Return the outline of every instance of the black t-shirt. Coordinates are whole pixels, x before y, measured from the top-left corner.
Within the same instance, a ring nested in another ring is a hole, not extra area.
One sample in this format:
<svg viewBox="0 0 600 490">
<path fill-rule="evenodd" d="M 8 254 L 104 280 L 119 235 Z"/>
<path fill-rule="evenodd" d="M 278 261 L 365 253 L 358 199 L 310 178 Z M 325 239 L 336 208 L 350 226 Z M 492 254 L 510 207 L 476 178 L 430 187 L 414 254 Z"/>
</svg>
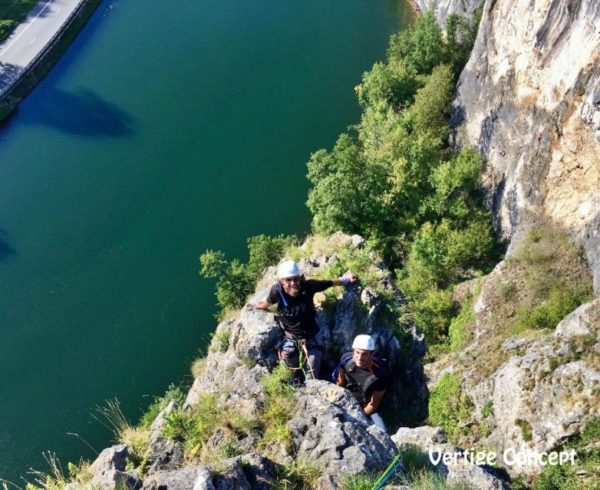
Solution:
<svg viewBox="0 0 600 490">
<path fill-rule="evenodd" d="M 318 326 L 315 319 L 316 313 L 313 300 L 313 296 L 318 292 L 324 291 L 333 285 L 332 280 L 306 280 L 302 279 L 300 285 L 300 294 L 296 297 L 292 297 L 285 292 L 283 286 L 278 282 L 271 287 L 267 300 L 269 303 L 278 305 L 278 315 L 282 326 L 285 331 L 301 338 L 311 338 L 315 336 L 318 331 Z"/>
<path fill-rule="evenodd" d="M 361 403 L 366 404 L 371 398 L 374 392 L 383 391 L 388 389 L 390 384 L 389 374 L 384 362 L 377 358 L 374 359 L 370 369 L 361 369 L 357 367 L 352 359 L 352 352 L 342 355 L 342 360 L 347 359 L 351 359 L 339 368 L 344 372 L 342 386 L 347 387 L 352 391 L 354 395 Z M 370 377 L 371 374 L 375 375 L 376 379 L 370 381 L 366 389 L 362 386 L 362 382 L 366 382 Z M 357 383 L 355 386 L 353 380 Z"/>
</svg>

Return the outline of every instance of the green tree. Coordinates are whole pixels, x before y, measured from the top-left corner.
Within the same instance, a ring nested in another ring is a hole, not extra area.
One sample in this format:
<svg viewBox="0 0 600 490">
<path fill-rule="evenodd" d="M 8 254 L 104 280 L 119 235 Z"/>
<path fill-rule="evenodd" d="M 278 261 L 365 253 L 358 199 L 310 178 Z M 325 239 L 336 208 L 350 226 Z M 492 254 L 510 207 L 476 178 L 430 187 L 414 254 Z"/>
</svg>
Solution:
<svg viewBox="0 0 600 490">
<path fill-rule="evenodd" d="M 403 60 L 398 60 L 393 63 L 375 63 L 371 70 L 364 73 L 362 83 L 357 89 L 358 100 L 361 106 L 365 108 L 383 102 L 397 109 L 401 108 L 405 105 L 410 103 L 420 85 L 420 80 L 415 69 Z"/>
<path fill-rule="evenodd" d="M 358 146 L 348 134 L 342 134 L 331 152 L 320 150 L 313 154 L 308 164 L 308 177 L 314 186 L 309 192 L 307 204 L 313 215 L 313 229 L 318 232 L 330 233 L 341 229 L 349 233 L 367 232 L 375 227 L 384 214 L 381 199 L 386 181 L 384 170 L 381 166 L 366 162 Z"/>
<path fill-rule="evenodd" d="M 439 138 L 440 141 L 445 141 L 449 132 L 447 117 L 452 99 L 454 88 L 454 78 L 450 66 L 446 65 L 438 65 L 433 69 L 424 86 L 417 91 L 414 103 L 409 110 L 413 117 L 412 131 L 418 134 L 428 134 L 435 138 Z"/>
<path fill-rule="evenodd" d="M 391 38 L 388 50 L 388 60 L 392 61 L 400 59 L 403 59 L 420 74 L 428 74 L 437 65 L 447 61 L 447 56 L 444 42 L 442 32 L 431 10 L 418 17 L 414 24 L 411 28 L 394 35 Z"/>
</svg>

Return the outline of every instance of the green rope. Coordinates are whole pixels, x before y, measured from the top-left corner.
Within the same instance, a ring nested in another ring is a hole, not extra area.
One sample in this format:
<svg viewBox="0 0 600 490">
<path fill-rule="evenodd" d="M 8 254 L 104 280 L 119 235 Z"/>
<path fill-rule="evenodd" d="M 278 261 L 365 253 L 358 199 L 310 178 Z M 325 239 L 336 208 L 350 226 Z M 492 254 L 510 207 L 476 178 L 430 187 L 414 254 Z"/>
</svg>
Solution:
<svg viewBox="0 0 600 490">
<path fill-rule="evenodd" d="M 295 341 L 299 352 L 299 367 L 303 374 L 306 380 L 307 376 L 305 369 L 304 371 L 304 352 L 300 345 L 298 341 Z"/>
<path fill-rule="evenodd" d="M 375 483 L 372 490 L 381 490 L 385 484 L 389 479 L 392 475 L 392 473 L 401 462 L 402 460 L 399 452 L 384 472 Z"/>
</svg>

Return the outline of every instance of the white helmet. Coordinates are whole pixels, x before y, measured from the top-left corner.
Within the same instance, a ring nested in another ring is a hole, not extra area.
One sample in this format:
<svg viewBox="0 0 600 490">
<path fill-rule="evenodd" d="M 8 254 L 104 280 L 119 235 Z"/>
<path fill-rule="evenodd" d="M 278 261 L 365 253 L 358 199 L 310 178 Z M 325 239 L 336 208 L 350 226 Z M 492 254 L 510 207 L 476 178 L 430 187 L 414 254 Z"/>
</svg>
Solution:
<svg viewBox="0 0 600 490">
<path fill-rule="evenodd" d="M 300 274 L 300 270 L 298 265 L 295 261 L 291 260 L 287 260 L 279 264 L 277 272 L 277 278 L 282 279 L 301 275 Z"/>
<path fill-rule="evenodd" d="M 358 335 L 354 340 L 352 346 L 353 349 L 358 349 L 372 351 L 376 351 L 375 340 L 370 335 L 366 335 Z"/>
</svg>

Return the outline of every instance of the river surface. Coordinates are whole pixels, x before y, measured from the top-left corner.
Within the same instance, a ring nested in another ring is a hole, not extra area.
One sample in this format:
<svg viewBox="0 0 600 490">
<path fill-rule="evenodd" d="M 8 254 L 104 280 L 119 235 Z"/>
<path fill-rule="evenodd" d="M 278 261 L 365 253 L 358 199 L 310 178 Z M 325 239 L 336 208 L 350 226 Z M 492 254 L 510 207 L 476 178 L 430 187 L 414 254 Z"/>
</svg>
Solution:
<svg viewBox="0 0 600 490">
<path fill-rule="evenodd" d="M 21 103 L 16 114 L 0 128 L 0 477 L 19 483 L 30 467 L 46 470 L 41 451 L 54 451 L 63 463 L 91 457 L 111 443 L 112 434 L 91 416 L 95 406 L 117 397 L 130 421 L 136 421 L 155 395 L 161 395 L 171 382 L 190 382 L 189 365 L 206 343 L 215 326 L 213 283 L 198 277 L 199 254 L 207 248 L 223 250 L 230 257 L 246 257 L 245 237 L 256 234 L 305 233 L 311 220 L 304 204 L 308 187 L 305 164 L 311 152 L 333 144 L 337 135 L 360 117 L 353 90 L 363 72 L 384 55 L 389 35 L 410 22 L 410 10 L 399 0 L 187 0 L 175 2 L 130 0 L 102 3 L 79 36 L 44 81 Z"/>
</svg>

